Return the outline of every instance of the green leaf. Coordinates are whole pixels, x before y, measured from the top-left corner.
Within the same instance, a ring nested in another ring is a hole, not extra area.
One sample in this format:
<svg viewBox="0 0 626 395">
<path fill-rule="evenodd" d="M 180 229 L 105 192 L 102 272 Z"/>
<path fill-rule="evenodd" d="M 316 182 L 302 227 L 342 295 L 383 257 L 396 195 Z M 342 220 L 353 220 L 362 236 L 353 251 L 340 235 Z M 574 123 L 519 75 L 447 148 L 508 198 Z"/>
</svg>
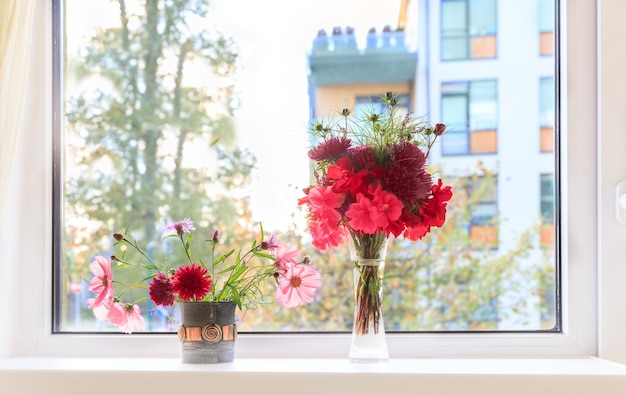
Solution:
<svg viewBox="0 0 626 395">
<path fill-rule="evenodd" d="M 147 280 L 151 280 L 152 278 L 156 277 L 157 274 L 154 274 L 143 278 L 140 282 L 143 282 Z"/>
<path fill-rule="evenodd" d="M 230 250 L 230 251 L 222 255 L 215 259 L 214 264 L 214 266 L 220 263 L 229 257 L 233 254 L 235 250 L 233 249 Z"/>
<path fill-rule="evenodd" d="M 260 251 L 255 250 L 253 253 L 255 256 L 269 259 L 276 261 L 276 257 L 274 255 Z"/>
<path fill-rule="evenodd" d="M 190 245 L 192 237 L 192 233 L 189 233 L 185 242 L 186 249 L 189 251 L 190 247 Z"/>
</svg>

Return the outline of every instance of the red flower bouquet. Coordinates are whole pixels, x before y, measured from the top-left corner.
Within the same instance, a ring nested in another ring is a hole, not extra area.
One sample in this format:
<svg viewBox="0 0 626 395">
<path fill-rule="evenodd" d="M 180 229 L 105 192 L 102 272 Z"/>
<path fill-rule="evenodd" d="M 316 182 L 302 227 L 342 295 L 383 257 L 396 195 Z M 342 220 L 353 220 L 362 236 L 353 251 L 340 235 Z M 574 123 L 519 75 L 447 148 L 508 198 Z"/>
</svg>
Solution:
<svg viewBox="0 0 626 395">
<path fill-rule="evenodd" d="M 316 183 L 305 189 L 305 196 L 298 202 L 308 207 L 309 229 L 314 246 L 322 250 L 335 247 L 349 239 L 355 258 L 366 263 L 357 267 L 355 332 L 363 336 L 371 330 L 378 332 L 381 313 L 380 291 L 381 287 L 381 268 L 371 262 L 384 260 L 383 254 L 389 237 L 402 237 L 415 241 L 429 233 L 432 227 L 441 227 L 445 222 L 447 202 L 452 198 L 451 186 L 443 186 L 442 179 L 434 180 L 427 168 L 427 158 L 432 146 L 445 129 L 444 124 L 428 125 L 409 114 L 402 116 L 398 114 L 398 99 L 393 93 L 387 93 L 382 99 L 384 111 L 371 111 L 359 120 L 350 116 L 349 110 L 343 110 L 341 119 L 333 124 L 317 123 L 312 126 L 312 132 L 319 143 L 309 151 L 309 157 L 317 163 L 315 174 Z M 371 106 L 375 110 L 381 107 Z"/>
</svg>

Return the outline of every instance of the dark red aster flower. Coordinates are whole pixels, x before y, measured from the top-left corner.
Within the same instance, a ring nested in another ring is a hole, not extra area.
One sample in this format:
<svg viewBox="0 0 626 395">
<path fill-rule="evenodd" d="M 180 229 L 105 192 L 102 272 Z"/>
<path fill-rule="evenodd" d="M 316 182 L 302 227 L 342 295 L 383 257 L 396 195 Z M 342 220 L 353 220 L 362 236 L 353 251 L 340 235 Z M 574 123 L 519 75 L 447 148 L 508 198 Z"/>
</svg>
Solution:
<svg viewBox="0 0 626 395">
<path fill-rule="evenodd" d="M 310 159 L 317 161 L 327 160 L 328 159 L 335 159 L 340 157 L 344 155 L 351 144 L 351 142 L 348 138 L 342 137 L 333 137 L 325 141 L 324 141 L 309 151 L 308 155 Z"/>
<path fill-rule="evenodd" d="M 164 273 L 160 273 L 155 277 L 153 278 L 149 286 L 149 294 L 150 298 L 154 303 L 158 305 L 169 306 L 173 305 L 174 301 L 174 293 L 172 283 L 168 277 Z"/>
<path fill-rule="evenodd" d="M 391 147 L 391 162 L 384 170 L 382 181 L 385 189 L 395 195 L 406 205 L 411 206 L 426 198 L 432 190 L 432 183 L 431 176 L 425 171 L 426 161 L 426 156 L 420 148 L 409 142 L 402 142 L 395 146 Z"/>
<path fill-rule="evenodd" d="M 212 281 L 211 277 L 207 273 L 207 269 L 195 263 L 194 264 L 179 267 L 172 277 L 172 284 L 174 293 L 178 295 L 182 300 L 187 301 L 195 300 L 199 301 L 211 291 Z"/>
<path fill-rule="evenodd" d="M 376 158 L 372 149 L 368 146 L 359 146 L 351 148 L 347 152 L 347 156 L 351 159 L 354 172 L 357 172 L 368 167 L 372 164 L 376 164 Z"/>
</svg>

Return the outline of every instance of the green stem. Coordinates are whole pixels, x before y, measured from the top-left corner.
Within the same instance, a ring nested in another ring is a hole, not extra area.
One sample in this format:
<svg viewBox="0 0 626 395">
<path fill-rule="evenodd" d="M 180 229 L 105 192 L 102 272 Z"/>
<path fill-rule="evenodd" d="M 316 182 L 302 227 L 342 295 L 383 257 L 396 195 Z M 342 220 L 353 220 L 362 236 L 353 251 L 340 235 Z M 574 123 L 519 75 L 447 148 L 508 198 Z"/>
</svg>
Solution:
<svg viewBox="0 0 626 395">
<path fill-rule="evenodd" d="M 190 264 L 193 263 L 188 249 L 186 244 L 184 240 L 182 235 L 180 235 L 179 238 L 180 239 L 182 244 L 183 244 L 183 249 L 184 247 L 185 252 Z"/>
</svg>

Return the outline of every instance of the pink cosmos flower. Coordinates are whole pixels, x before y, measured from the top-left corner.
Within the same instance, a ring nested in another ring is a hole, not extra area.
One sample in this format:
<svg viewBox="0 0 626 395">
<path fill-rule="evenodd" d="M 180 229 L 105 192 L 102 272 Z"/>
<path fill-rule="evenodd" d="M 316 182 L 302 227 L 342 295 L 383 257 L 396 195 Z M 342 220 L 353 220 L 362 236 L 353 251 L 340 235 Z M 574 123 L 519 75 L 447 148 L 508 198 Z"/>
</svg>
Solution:
<svg viewBox="0 0 626 395">
<path fill-rule="evenodd" d="M 321 286 L 321 274 L 311 266 L 300 264 L 289 264 L 285 274 L 279 277 L 279 282 L 275 297 L 277 301 L 281 306 L 291 308 L 310 303 L 314 298 L 316 290 Z"/>
<path fill-rule="evenodd" d="M 145 325 L 144 318 L 141 314 L 140 307 L 136 304 L 127 304 L 124 308 L 124 312 L 126 315 L 126 324 L 120 327 L 123 332 L 129 334 L 134 331 L 138 331 L 145 330 Z"/>
<path fill-rule="evenodd" d="M 111 267 L 111 261 L 101 256 L 95 256 L 93 261 L 90 266 L 92 272 L 94 276 L 91 280 L 89 286 L 89 290 L 98 294 L 97 295 L 93 303 L 93 308 L 101 305 L 106 298 L 113 295 L 114 293 L 113 277 Z"/>
<path fill-rule="evenodd" d="M 112 324 L 119 327 L 125 326 L 127 322 L 128 318 L 124 310 L 124 306 L 120 303 L 116 301 L 112 301 L 109 307 L 109 312 L 107 316 L 107 320 Z"/>
<path fill-rule="evenodd" d="M 87 299 L 88 308 L 93 310 L 94 315 L 98 320 L 103 321 L 109 320 L 108 319 L 109 312 L 113 303 L 112 298 L 108 298 L 99 305 L 95 306 L 95 298 Z"/>
<path fill-rule="evenodd" d="M 141 315 L 141 311 L 138 305 L 134 304 L 124 304 L 117 302 L 113 302 L 107 318 L 110 323 L 120 328 L 125 333 L 131 333 L 138 330 L 145 330 L 145 324 L 144 319 Z"/>
<path fill-rule="evenodd" d="M 174 231 L 177 235 L 182 236 L 186 233 L 188 233 L 196 229 L 194 225 L 193 226 L 193 222 L 190 218 L 186 218 L 173 224 L 169 225 L 164 228 L 164 231 Z"/>
<path fill-rule="evenodd" d="M 279 271 L 284 272 L 286 271 L 289 264 L 294 263 L 298 263 L 300 252 L 295 246 L 291 245 L 280 245 L 274 250 L 274 254 L 276 259 L 274 264 L 278 269 Z"/>
</svg>

